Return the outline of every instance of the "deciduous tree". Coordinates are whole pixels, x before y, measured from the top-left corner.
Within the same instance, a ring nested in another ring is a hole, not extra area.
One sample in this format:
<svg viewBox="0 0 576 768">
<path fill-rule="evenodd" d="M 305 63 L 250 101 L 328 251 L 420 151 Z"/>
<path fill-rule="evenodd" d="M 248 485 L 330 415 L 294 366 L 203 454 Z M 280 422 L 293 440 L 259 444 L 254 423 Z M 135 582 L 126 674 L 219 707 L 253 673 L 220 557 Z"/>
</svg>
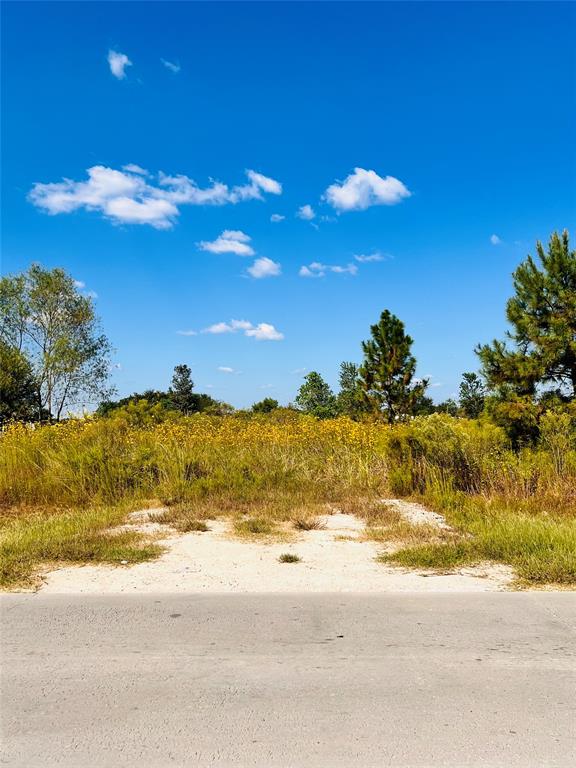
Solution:
<svg viewBox="0 0 576 768">
<path fill-rule="evenodd" d="M 92 299 L 80 293 L 72 277 L 61 269 L 47 270 L 38 265 L 32 265 L 28 271 L 20 275 L 4 277 L 0 281 L 0 341 L 22 353 L 30 363 L 41 412 L 46 411 L 51 419 L 59 420 L 71 408 L 85 405 L 108 396 L 111 391 L 108 386 L 111 347 L 107 339 L 100 331 Z"/>
</svg>

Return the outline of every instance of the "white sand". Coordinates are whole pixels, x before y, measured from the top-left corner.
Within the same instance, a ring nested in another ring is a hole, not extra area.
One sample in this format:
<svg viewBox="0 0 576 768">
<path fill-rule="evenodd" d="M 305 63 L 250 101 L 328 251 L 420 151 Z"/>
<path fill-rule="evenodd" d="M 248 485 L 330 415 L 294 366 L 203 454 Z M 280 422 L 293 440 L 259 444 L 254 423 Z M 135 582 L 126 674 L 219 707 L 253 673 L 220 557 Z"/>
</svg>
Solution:
<svg viewBox="0 0 576 768">
<path fill-rule="evenodd" d="M 210 532 L 177 534 L 167 526 L 147 522 L 149 510 L 131 515 L 129 525 L 147 532 L 165 531 L 160 540 L 167 550 L 158 560 L 134 565 L 67 567 L 45 574 L 41 591 L 51 593 L 79 593 L 94 594 L 115 593 L 294 592 L 399 592 L 403 591 L 446 592 L 458 591 L 471 592 L 504 590 L 510 583 L 514 575 L 509 568 L 491 565 L 465 568 L 442 574 L 402 569 L 376 562 L 378 553 L 392 550 L 383 545 L 359 539 L 365 524 L 353 515 L 335 514 L 324 517 L 325 529 L 297 532 L 290 543 L 264 542 L 233 538 L 229 521 L 208 521 Z M 407 505 L 419 507 L 416 511 L 402 509 L 413 522 L 423 522 L 447 526 L 442 518 L 417 505 Z M 299 563 L 281 563 L 277 560 L 282 553 L 294 553 L 302 559 Z M 396 506 L 408 503 L 393 500 Z"/>
</svg>

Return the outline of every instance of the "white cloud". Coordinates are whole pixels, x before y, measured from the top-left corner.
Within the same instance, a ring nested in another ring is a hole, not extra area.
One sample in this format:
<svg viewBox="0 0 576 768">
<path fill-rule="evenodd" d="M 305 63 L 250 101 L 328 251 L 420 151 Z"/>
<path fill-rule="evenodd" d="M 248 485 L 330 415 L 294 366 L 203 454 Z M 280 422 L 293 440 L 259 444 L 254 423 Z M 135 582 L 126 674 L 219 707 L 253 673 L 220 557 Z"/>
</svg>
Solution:
<svg viewBox="0 0 576 768">
<path fill-rule="evenodd" d="M 103 166 L 94 166 L 88 169 L 88 180 L 76 181 L 65 178 L 59 183 L 35 183 L 28 196 L 30 202 L 47 213 L 53 215 L 72 212 L 81 209 L 99 212 L 114 223 L 126 223 L 147 224 L 158 229 L 168 229 L 173 226 L 179 214 L 179 205 L 214 205 L 235 204 L 244 199 L 262 199 L 261 192 L 281 188 L 278 182 L 251 171 L 246 171 L 251 183 L 230 188 L 225 184 L 213 180 L 207 188 L 201 188 L 191 179 L 184 175 L 169 176 L 159 172 L 155 185 L 143 177 L 147 173 L 138 165 L 125 165 L 122 171 Z"/>
<path fill-rule="evenodd" d="M 236 372 L 232 367 L 224 366 L 219 366 L 217 370 L 223 373 L 232 374 Z"/>
<path fill-rule="evenodd" d="M 391 176 L 381 177 L 374 171 L 361 168 L 355 168 L 353 173 L 348 176 L 342 183 L 335 183 L 328 187 L 324 195 L 324 199 L 337 210 L 341 212 L 345 211 L 362 210 L 375 205 L 395 205 L 412 194 L 401 181 Z"/>
<path fill-rule="evenodd" d="M 163 65 L 172 72 L 176 74 L 180 72 L 181 68 L 181 67 L 178 63 L 174 63 L 169 61 L 162 58 L 160 60 Z"/>
<path fill-rule="evenodd" d="M 131 164 L 122 165 L 122 169 L 130 173 L 133 173 L 145 176 L 149 175 L 147 170 L 136 164 L 129 163 Z"/>
<path fill-rule="evenodd" d="M 202 250 L 217 254 L 226 253 L 233 253 L 243 256 L 252 256 L 255 252 L 253 248 L 248 244 L 251 238 L 241 231 L 233 230 L 224 230 L 220 236 L 215 241 L 202 241 L 198 243 L 198 247 Z"/>
<path fill-rule="evenodd" d="M 246 200 L 254 199 L 263 200 L 262 193 L 278 195 L 282 194 L 282 185 L 278 181 L 251 170 L 246 170 L 246 175 L 251 183 L 234 187 L 229 194 L 230 202 L 234 203 Z"/>
<path fill-rule="evenodd" d="M 378 251 L 376 251 L 371 254 L 359 254 L 354 256 L 355 260 L 360 263 L 366 263 L 379 262 L 384 260 L 385 256 Z"/>
<path fill-rule="evenodd" d="M 260 323 L 255 327 L 245 331 L 246 336 L 255 338 L 257 340 L 268 340 L 272 341 L 281 340 L 284 338 L 283 334 L 278 331 L 273 325 L 266 323 Z"/>
<path fill-rule="evenodd" d="M 107 58 L 111 73 L 118 79 L 125 79 L 126 75 L 125 71 L 126 67 L 132 66 L 132 63 L 125 54 L 110 49 Z"/>
<path fill-rule="evenodd" d="M 247 170 L 246 173 L 251 182 L 264 191 L 270 194 L 280 195 L 282 192 L 282 185 L 274 179 L 265 176 L 252 170 Z"/>
<path fill-rule="evenodd" d="M 98 298 L 98 294 L 93 290 L 86 290 L 86 285 L 84 281 L 78 280 L 74 280 L 74 287 L 80 291 L 82 291 L 84 296 L 95 300 Z"/>
<path fill-rule="evenodd" d="M 186 336 L 196 336 L 197 332 L 193 330 L 182 330 L 175 332 L 179 335 Z"/>
<path fill-rule="evenodd" d="M 272 214 L 270 218 L 270 222 L 277 223 L 282 221 L 286 218 L 284 215 L 276 214 Z"/>
<path fill-rule="evenodd" d="M 302 266 L 299 271 L 299 276 L 308 278 L 323 277 L 328 273 L 356 275 L 358 271 L 358 267 L 354 264 L 349 264 L 345 266 L 333 265 L 328 265 L 318 262 L 313 262 L 306 266 Z"/>
<path fill-rule="evenodd" d="M 297 212 L 297 217 L 305 220 L 309 221 L 314 219 L 316 215 L 312 207 L 308 204 L 307 204 L 300 207 Z"/>
<path fill-rule="evenodd" d="M 502 243 L 502 242 L 501 238 L 497 235 L 493 233 L 490 237 L 490 241 L 492 245 L 498 245 Z"/>
<path fill-rule="evenodd" d="M 255 260 L 251 267 L 246 270 L 251 276 L 257 279 L 281 275 L 281 265 L 266 257 L 262 257 Z"/>
<path fill-rule="evenodd" d="M 228 333 L 234 333 L 242 330 L 245 336 L 254 338 L 259 341 L 264 340 L 281 340 L 285 337 L 273 325 L 266 323 L 260 323 L 255 325 L 248 321 L 244 320 L 232 320 L 229 322 L 222 322 L 214 324 L 202 330 L 202 333 L 214 334 L 216 335 Z"/>
</svg>

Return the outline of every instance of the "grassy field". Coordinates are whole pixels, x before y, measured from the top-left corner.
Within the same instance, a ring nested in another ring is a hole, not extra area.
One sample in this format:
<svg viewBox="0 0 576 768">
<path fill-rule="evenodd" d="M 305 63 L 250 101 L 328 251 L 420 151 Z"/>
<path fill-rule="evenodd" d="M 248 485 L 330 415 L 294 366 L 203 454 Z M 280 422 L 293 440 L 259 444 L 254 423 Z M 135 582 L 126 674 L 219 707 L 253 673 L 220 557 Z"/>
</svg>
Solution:
<svg viewBox="0 0 576 768">
<path fill-rule="evenodd" d="M 37 428 L 12 425 L 0 435 L 0 582 L 4 587 L 29 582 L 38 564 L 56 562 L 134 562 L 156 556 L 159 547 L 133 533 L 109 531 L 122 522 L 129 511 L 144 506 L 168 506 L 164 519 L 181 531 L 202 530 L 207 518 L 230 516 L 237 536 L 273 536 L 280 524 L 291 520 L 294 528 L 313 528 L 328 505 L 359 515 L 367 523 L 367 536 L 379 542 L 402 542 L 403 548 L 388 559 L 403 565 L 445 569 L 461 564 L 488 560 L 511 564 L 525 583 L 576 584 L 576 454 L 573 449 L 571 424 L 552 416 L 541 446 L 513 453 L 501 431 L 492 425 L 435 415 L 392 427 L 373 422 L 359 423 L 343 418 L 322 421 L 283 410 L 269 415 L 197 416 L 160 421 L 134 412 Z M 400 495 L 418 499 L 444 514 L 455 532 L 441 536 L 435 528 L 410 526 L 394 511 L 376 502 L 382 497 Z"/>
</svg>

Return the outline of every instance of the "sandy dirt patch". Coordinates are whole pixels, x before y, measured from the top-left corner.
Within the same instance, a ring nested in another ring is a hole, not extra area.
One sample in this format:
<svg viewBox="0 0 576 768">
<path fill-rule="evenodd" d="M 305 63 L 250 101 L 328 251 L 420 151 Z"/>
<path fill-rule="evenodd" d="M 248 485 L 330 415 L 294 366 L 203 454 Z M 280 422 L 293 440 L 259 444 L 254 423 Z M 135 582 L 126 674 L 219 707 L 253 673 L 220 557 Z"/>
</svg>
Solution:
<svg viewBox="0 0 576 768">
<path fill-rule="evenodd" d="M 42 592 L 102 594 L 106 593 L 301 592 L 402 592 L 496 591 L 506 589 L 514 577 L 512 571 L 506 567 L 490 565 L 464 568 L 448 573 L 407 570 L 376 562 L 377 555 L 393 548 L 362 539 L 364 522 L 352 515 L 337 513 L 323 517 L 324 529 L 296 532 L 290 542 L 258 541 L 234 538 L 230 521 L 220 520 L 208 521 L 209 532 L 178 534 L 170 528 L 153 521 L 155 510 L 132 513 L 127 527 L 161 535 L 160 542 L 167 551 L 156 560 L 131 566 L 127 564 L 115 566 L 93 565 L 68 567 L 50 572 L 43 577 Z M 419 506 L 392 499 L 412 521 L 447 527 L 444 519 Z M 280 563 L 278 559 L 283 552 L 298 555 L 302 561 L 297 563 Z M 415 509 L 406 511 L 403 504 Z"/>
</svg>

